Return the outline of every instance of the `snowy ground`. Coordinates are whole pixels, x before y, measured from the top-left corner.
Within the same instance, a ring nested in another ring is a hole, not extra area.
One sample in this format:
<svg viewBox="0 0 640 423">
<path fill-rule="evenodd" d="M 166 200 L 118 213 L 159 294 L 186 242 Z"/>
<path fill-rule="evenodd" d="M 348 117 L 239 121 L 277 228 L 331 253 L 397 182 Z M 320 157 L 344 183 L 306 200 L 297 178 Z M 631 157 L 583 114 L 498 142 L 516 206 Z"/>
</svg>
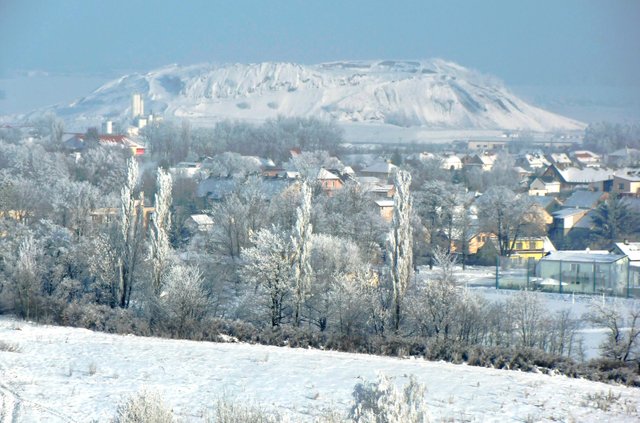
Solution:
<svg viewBox="0 0 640 423">
<path fill-rule="evenodd" d="M 410 359 L 399 359 L 343 353 L 237 344 L 223 344 L 111 335 L 80 329 L 44 326 L 21 322 L 5 317 L 0 320 L 0 341 L 20 347 L 17 352 L 0 351 L 0 422 L 34 422 L 105 421 L 112 416 L 117 404 L 123 397 L 145 388 L 160 392 L 178 415 L 186 421 L 201 421 L 203 410 L 212 407 L 221 395 L 290 413 L 293 421 L 307 421 L 327 408 L 348 409 L 353 385 L 364 379 L 374 379 L 379 371 L 395 377 L 403 384 L 411 374 L 428 387 L 427 398 L 433 421 L 638 421 L 640 417 L 640 390 L 556 376 L 480 368 Z M 613 398 L 599 406 L 597 398 Z"/>
</svg>

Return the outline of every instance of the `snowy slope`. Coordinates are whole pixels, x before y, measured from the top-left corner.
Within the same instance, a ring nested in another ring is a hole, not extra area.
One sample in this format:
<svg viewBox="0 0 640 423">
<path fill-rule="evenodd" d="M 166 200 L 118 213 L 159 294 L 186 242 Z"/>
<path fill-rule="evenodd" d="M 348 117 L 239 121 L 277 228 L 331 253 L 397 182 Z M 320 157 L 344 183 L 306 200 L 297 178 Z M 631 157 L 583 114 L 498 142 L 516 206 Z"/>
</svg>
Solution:
<svg viewBox="0 0 640 423">
<path fill-rule="evenodd" d="M 238 344 L 222 344 L 112 335 L 71 328 L 39 326 L 2 318 L 0 322 L 0 340 L 19 346 L 20 352 L 0 351 L 0 422 L 35 422 L 108 421 L 121 398 L 144 388 L 160 392 L 177 415 L 187 421 L 201 421 L 203 409 L 213 406 L 223 393 L 245 404 L 251 402 L 290 413 L 293 421 L 307 421 L 327 408 L 347 409 L 350 405 L 352 386 L 364 379 L 374 379 L 378 371 L 394 377 L 403 385 L 411 374 L 428 387 L 427 400 L 433 421 L 549 421 L 612 422 L 639 421 L 640 390 L 556 376 L 498 370 L 409 359 L 397 359 L 363 355 Z M 608 412 L 598 408 L 592 398 L 609 394 L 613 397 Z"/>
<path fill-rule="evenodd" d="M 136 92 L 144 95 L 146 111 L 206 123 L 226 118 L 258 121 L 279 116 L 312 116 L 347 123 L 371 123 L 404 127 L 422 127 L 434 129 L 498 129 L 543 131 L 582 129 L 582 123 L 531 106 L 514 95 L 499 82 L 453 63 L 437 59 L 426 61 L 377 61 L 338 62 L 307 66 L 291 63 L 272 63 L 214 65 L 168 66 L 144 74 L 131 74 L 106 84 L 91 94 L 71 104 L 47 109 L 68 120 L 91 121 L 102 118 L 119 119 L 129 117 L 131 95 Z"/>
</svg>

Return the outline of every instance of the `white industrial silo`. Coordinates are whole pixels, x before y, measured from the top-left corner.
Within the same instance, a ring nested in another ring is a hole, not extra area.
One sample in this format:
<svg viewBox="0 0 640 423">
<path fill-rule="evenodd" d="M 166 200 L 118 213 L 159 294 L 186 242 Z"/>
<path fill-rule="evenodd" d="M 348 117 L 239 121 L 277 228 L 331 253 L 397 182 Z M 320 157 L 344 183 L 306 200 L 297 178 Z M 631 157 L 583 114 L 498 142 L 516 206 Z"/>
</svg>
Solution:
<svg viewBox="0 0 640 423">
<path fill-rule="evenodd" d="M 113 133 L 113 121 L 110 120 L 105 122 L 102 125 L 102 133 L 106 135 L 114 134 Z"/>
<path fill-rule="evenodd" d="M 132 113 L 132 118 L 136 119 L 136 117 L 144 115 L 144 102 L 141 95 L 142 94 L 136 93 L 132 95 L 132 105 L 131 109 Z"/>
</svg>

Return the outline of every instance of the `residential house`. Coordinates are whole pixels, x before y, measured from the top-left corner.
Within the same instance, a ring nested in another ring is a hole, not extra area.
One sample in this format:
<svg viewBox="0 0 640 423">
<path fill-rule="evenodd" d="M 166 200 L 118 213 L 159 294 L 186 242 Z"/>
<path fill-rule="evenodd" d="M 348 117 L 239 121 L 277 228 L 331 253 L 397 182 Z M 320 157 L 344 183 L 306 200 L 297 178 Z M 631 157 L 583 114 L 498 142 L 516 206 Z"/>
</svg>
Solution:
<svg viewBox="0 0 640 423">
<path fill-rule="evenodd" d="M 204 232 L 208 232 L 212 230 L 214 225 L 213 219 L 209 215 L 203 214 L 193 214 L 188 218 L 187 218 L 184 224 L 185 228 L 191 233 Z"/>
<path fill-rule="evenodd" d="M 589 233 L 593 225 L 592 217 L 593 211 L 597 206 L 599 202 L 605 198 L 606 194 L 597 191 L 577 190 L 570 195 L 562 204 L 562 208 L 552 213 L 553 221 L 549 233 L 553 240 L 559 245 L 563 244 L 566 237 L 570 238 L 574 247 L 586 247 L 588 243 L 588 239 Z"/>
<path fill-rule="evenodd" d="M 589 210 L 588 209 L 570 208 L 563 208 L 552 213 L 553 219 L 552 227 L 550 228 L 549 232 L 553 240 L 557 241 L 567 235 L 572 228 L 586 215 Z"/>
<path fill-rule="evenodd" d="M 520 262 L 525 262 L 530 259 L 538 260 L 551 252 L 556 251 L 556 248 L 549 238 L 545 236 L 539 237 L 527 237 L 517 238 L 513 246 L 513 250 L 508 260 Z M 478 251 L 478 255 L 482 256 L 485 261 L 491 262 L 495 262 L 496 257 L 500 254 L 500 248 L 497 236 L 490 236 Z"/>
<path fill-rule="evenodd" d="M 559 208 L 560 204 L 556 197 L 552 196 L 530 196 L 530 199 L 533 203 L 533 207 L 538 209 L 538 213 L 543 217 L 545 224 L 549 225 L 553 224 L 553 218 L 552 213 Z"/>
<path fill-rule="evenodd" d="M 560 169 L 562 169 L 573 166 L 573 162 L 566 153 L 552 153 L 548 155 L 548 159 L 551 164 L 553 164 Z"/>
<path fill-rule="evenodd" d="M 463 165 L 462 160 L 457 156 L 453 154 L 447 154 L 442 156 L 440 168 L 450 170 L 457 170 L 462 169 Z"/>
<path fill-rule="evenodd" d="M 614 171 L 608 169 L 586 168 L 583 169 L 574 167 L 569 167 L 562 169 L 553 164 L 546 169 L 540 177 L 544 182 L 551 182 L 553 181 L 560 182 L 560 191 L 567 191 L 573 190 L 579 187 L 586 187 L 593 190 L 604 191 L 610 191 L 612 186 Z"/>
<path fill-rule="evenodd" d="M 464 161 L 464 166 L 472 168 L 477 167 L 484 171 L 490 171 L 492 168 L 498 156 L 494 153 L 483 152 L 485 153 L 479 153 L 471 156 L 467 156 Z"/>
<path fill-rule="evenodd" d="M 574 159 L 578 165 L 586 167 L 600 167 L 602 163 L 602 157 L 597 154 L 587 150 L 577 150 L 572 153 Z"/>
<path fill-rule="evenodd" d="M 190 178 L 203 177 L 205 173 L 202 168 L 202 163 L 194 162 L 181 162 L 172 167 L 169 168 L 169 171 L 174 178 Z"/>
<path fill-rule="evenodd" d="M 596 207 L 602 201 L 606 198 L 607 194 L 599 191 L 575 190 L 562 204 L 562 208 L 568 209 L 572 209 L 577 208 L 590 210 Z"/>
<path fill-rule="evenodd" d="M 520 179 L 521 183 L 521 185 L 525 187 L 529 185 L 529 179 L 533 174 L 533 172 L 522 167 L 518 166 L 514 166 L 514 170 L 517 174 Z"/>
<path fill-rule="evenodd" d="M 635 170 L 626 170 L 622 172 L 614 174 L 613 184 L 612 191 L 622 195 L 640 196 L 640 170 Z"/>
<path fill-rule="evenodd" d="M 363 176 L 377 177 L 383 180 L 388 181 L 391 177 L 397 170 L 397 166 L 389 162 L 378 162 L 373 164 L 362 169 L 360 173 Z"/>
<path fill-rule="evenodd" d="M 636 166 L 640 165 L 640 150 L 632 148 L 626 147 L 616 151 L 607 155 L 606 157 L 606 161 L 608 165 L 615 167 Z"/>
<path fill-rule="evenodd" d="M 496 235 L 489 232 L 476 232 L 469 236 L 467 240 L 468 250 L 469 255 L 477 254 L 478 252 L 490 238 L 496 238 Z"/>
<path fill-rule="evenodd" d="M 509 139 L 505 138 L 501 138 L 497 139 L 470 140 L 467 141 L 467 149 L 475 151 L 484 151 L 488 150 L 492 151 L 505 150 L 508 148 Z"/>
<path fill-rule="evenodd" d="M 326 194 L 330 196 L 337 190 L 342 189 L 344 183 L 340 177 L 324 168 L 320 168 L 318 172 L 316 177 L 316 181 L 320 184 L 323 190 Z"/>
<path fill-rule="evenodd" d="M 126 135 L 102 134 L 103 135 L 97 135 L 99 144 L 106 146 L 116 146 L 124 149 L 125 148 L 129 149 L 133 155 L 141 155 L 145 154 L 145 148 L 140 140 Z M 87 147 L 87 140 L 88 142 L 87 134 L 77 133 L 67 140 L 64 143 L 66 149 L 71 151 L 78 152 L 84 151 Z"/>
<path fill-rule="evenodd" d="M 379 212 L 382 218 L 387 222 L 391 222 L 393 218 L 394 204 L 394 199 L 380 199 L 375 201 L 375 203 L 379 209 Z"/>
<path fill-rule="evenodd" d="M 549 194 L 560 193 L 561 183 L 558 181 L 551 181 L 547 182 L 540 178 L 535 178 L 529 186 L 528 196 L 545 196 Z"/>
<path fill-rule="evenodd" d="M 120 208 L 116 207 L 104 207 L 91 210 L 89 214 L 92 223 L 97 224 L 105 224 L 114 220 L 120 212 Z M 156 211 L 153 206 L 148 206 L 144 205 L 144 199 L 134 201 L 134 211 L 136 215 L 139 212 L 142 200 L 143 222 L 144 226 L 146 227 L 152 214 Z"/>
<path fill-rule="evenodd" d="M 204 207 L 209 201 L 216 202 L 222 201 L 227 196 L 231 194 L 236 188 L 236 181 L 230 177 L 210 177 L 199 182 L 196 191 L 196 196 L 205 202 L 201 205 Z"/>
<path fill-rule="evenodd" d="M 528 170 L 533 170 L 542 169 L 547 167 L 551 164 L 545 157 L 542 153 L 526 153 L 516 159 L 516 165 L 524 168 Z"/>
</svg>

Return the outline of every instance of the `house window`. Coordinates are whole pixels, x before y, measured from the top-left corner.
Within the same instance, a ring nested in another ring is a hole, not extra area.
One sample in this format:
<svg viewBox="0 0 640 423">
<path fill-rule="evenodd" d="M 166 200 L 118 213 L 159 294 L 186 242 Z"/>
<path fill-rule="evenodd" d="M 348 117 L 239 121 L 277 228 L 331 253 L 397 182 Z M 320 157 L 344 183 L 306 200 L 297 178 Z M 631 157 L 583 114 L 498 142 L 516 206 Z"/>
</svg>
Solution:
<svg viewBox="0 0 640 423">
<path fill-rule="evenodd" d="M 625 188 L 625 187 L 624 183 L 619 183 L 618 187 L 620 191 L 621 190 L 624 190 Z"/>
<path fill-rule="evenodd" d="M 523 243 L 521 242 L 517 242 L 516 245 L 516 250 L 522 250 L 523 248 Z"/>
</svg>

